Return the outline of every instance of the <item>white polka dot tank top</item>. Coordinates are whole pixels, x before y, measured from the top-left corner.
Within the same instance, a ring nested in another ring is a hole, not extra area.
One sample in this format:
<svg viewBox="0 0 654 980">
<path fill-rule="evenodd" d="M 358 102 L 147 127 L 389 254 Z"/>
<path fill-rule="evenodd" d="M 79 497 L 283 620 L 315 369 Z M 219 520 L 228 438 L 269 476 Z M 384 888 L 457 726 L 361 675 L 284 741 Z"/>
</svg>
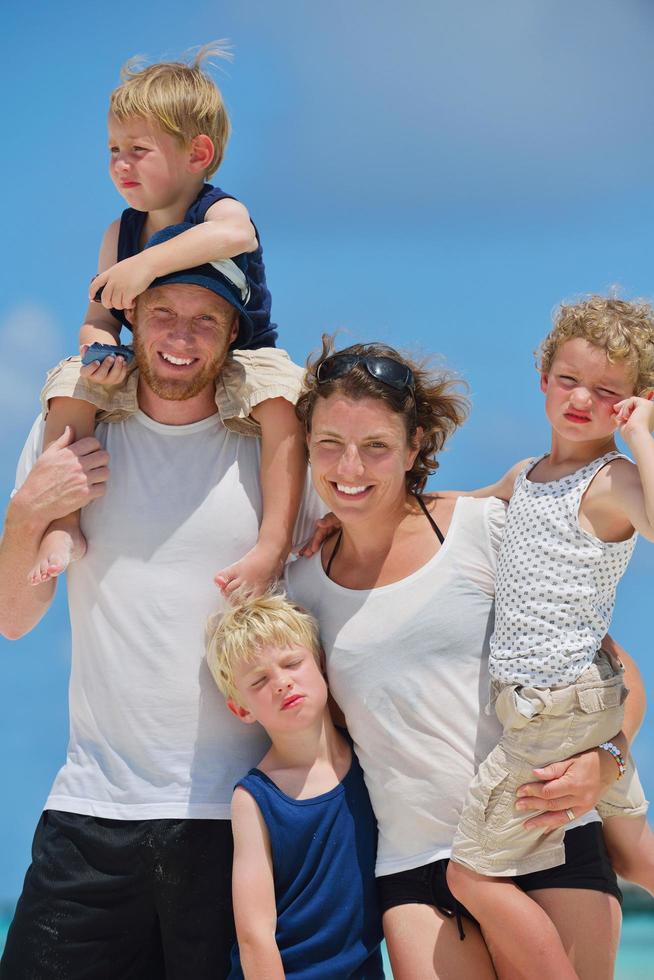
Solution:
<svg viewBox="0 0 654 980">
<path fill-rule="evenodd" d="M 636 543 L 636 532 L 625 542 L 604 542 L 580 527 L 578 517 L 582 496 L 597 472 L 610 460 L 627 457 L 613 450 L 562 479 L 544 483 L 530 482 L 528 474 L 543 456 L 529 462 L 517 478 L 508 511 L 506 527 L 498 558 L 496 590 L 496 615 L 489 667 L 491 676 L 502 683 L 536 687 L 554 687 L 572 684 L 592 662 L 610 623 L 617 585 L 626 568 Z"/>
</svg>

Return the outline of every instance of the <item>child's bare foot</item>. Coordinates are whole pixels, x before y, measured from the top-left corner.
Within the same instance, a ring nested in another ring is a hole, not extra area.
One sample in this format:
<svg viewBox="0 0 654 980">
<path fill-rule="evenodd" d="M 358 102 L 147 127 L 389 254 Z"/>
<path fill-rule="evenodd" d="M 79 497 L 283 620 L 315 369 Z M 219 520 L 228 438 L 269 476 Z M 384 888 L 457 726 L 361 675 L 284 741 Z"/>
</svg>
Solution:
<svg viewBox="0 0 654 980">
<path fill-rule="evenodd" d="M 283 569 L 284 557 L 277 549 L 270 549 L 259 542 L 241 559 L 233 565 L 218 572 L 213 579 L 227 599 L 235 599 L 239 596 L 250 595 L 260 596 L 278 579 Z"/>
<path fill-rule="evenodd" d="M 86 541 L 78 525 L 62 527 L 52 524 L 46 532 L 41 542 L 36 564 L 28 575 L 28 582 L 32 585 L 38 585 L 63 573 L 71 562 L 77 560 L 83 556 L 86 551 Z"/>
</svg>

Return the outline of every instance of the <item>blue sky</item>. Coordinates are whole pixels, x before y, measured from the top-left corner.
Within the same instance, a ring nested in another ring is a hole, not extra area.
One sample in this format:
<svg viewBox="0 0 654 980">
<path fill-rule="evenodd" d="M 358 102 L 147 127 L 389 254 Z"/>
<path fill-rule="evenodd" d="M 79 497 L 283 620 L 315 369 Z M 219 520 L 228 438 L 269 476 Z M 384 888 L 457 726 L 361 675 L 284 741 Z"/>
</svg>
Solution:
<svg viewBox="0 0 654 980">
<path fill-rule="evenodd" d="M 0 477 L 5 498 L 12 487 L 15 461 L 36 409 L 42 375 L 63 353 L 73 351 L 102 232 L 123 206 L 107 176 L 106 102 L 124 60 L 139 52 L 156 61 L 217 37 L 231 38 L 236 59 L 216 74 L 232 116 L 234 134 L 216 181 L 247 203 L 261 232 L 280 338 L 298 360 L 315 347 L 323 330 L 343 329 L 344 341 L 374 338 L 439 355 L 471 383 L 473 416 L 445 453 L 434 488 L 485 484 L 519 458 L 546 450 L 548 438 L 532 353 L 549 326 L 551 310 L 562 299 L 619 285 L 625 296 L 653 296 L 651 230 L 654 224 L 654 135 L 651 106 L 654 11 L 649 0 L 547 0 L 385 2 L 381 0 L 191 2 L 184 4 L 115 1 L 109 8 L 63 0 L 57 4 L 12 4 L 3 16 L 5 82 L 0 98 L 7 131 L 0 163 L 4 191 L 3 288 L 0 298 Z M 27 862 L 33 826 L 65 750 L 69 636 L 62 590 L 54 608 L 35 632 L 17 644 L 2 641 L 0 743 L 3 749 L 5 806 L 0 817 L 0 899 L 16 897 Z M 641 543 L 619 593 L 612 632 L 638 659 L 651 689 L 654 685 L 649 639 L 654 549 Z M 642 731 L 636 753 L 647 791 L 654 792 L 654 721 Z"/>
</svg>

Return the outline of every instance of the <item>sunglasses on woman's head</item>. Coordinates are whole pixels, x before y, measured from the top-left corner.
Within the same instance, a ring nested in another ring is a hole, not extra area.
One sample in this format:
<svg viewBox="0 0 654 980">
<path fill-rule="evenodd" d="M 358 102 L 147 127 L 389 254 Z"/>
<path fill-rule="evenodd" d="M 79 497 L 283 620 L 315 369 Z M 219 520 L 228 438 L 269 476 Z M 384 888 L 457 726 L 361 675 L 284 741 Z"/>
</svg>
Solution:
<svg viewBox="0 0 654 980">
<path fill-rule="evenodd" d="M 399 391 L 408 390 L 414 392 L 415 382 L 413 373 L 408 366 L 386 356 L 343 354 L 337 353 L 327 358 L 319 364 L 315 374 L 318 384 L 323 384 L 348 374 L 357 366 L 362 366 L 372 378 Z"/>
</svg>

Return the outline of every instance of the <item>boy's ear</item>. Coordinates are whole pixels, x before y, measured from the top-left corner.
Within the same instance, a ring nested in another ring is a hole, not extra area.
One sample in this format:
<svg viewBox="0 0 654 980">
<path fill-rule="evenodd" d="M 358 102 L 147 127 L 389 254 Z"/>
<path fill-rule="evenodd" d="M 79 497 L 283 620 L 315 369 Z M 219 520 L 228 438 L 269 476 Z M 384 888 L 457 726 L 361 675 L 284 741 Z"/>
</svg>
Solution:
<svg viewBox="0 0 654 980">
<path fill-rule="evenodd" d="M 540 387 L 542 392 L 546 394 L 548 383 L 548 374 L 544 372 L 541 372 L 540 377 Z"/>
<path fill-rule="evenodd" d="M 240 720 L 247 724 L 253 724 L 256 720 L 247 709 L 240 705 L 230 697 L 226 702 L 229 710 Z"/>
<path fill-rule="evenodd" d="M 198 134 L 191 141 L 189 159 L 189 168 L 191 173 L 197 173 L 206 170 L 210 165 L 213 159 L 215 150 L 213 142 L 209 136 L 205 134 Z"/>
</svg>

